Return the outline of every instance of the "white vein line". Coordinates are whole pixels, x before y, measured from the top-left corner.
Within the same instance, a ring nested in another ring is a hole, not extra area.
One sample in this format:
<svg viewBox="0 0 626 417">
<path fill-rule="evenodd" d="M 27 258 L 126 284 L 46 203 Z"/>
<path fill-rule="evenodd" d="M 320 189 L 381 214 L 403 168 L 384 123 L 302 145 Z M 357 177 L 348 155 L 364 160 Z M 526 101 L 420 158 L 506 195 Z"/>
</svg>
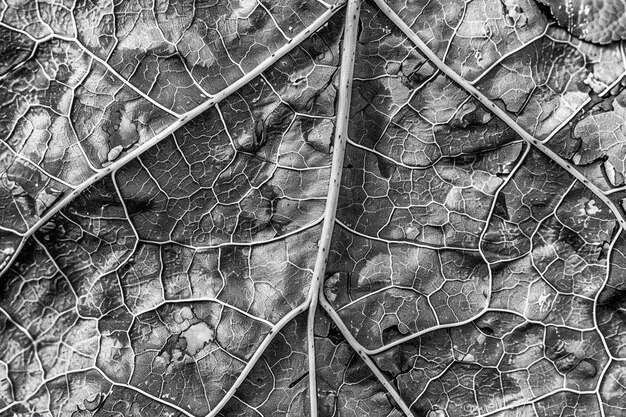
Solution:
<svg viewBox="0 0 626 417">
<path fill-rule="evenodd" d="M 607 205 L 623 228 L 626 228 L 626 220 L 622 212 L 596 185 L 592 183 L 581 173 L 570 164 L 540 141 L 530 134 L 520 126 L 509 116 L 507 112 L 499 107 L 475 87 L 468 82 L 444 63 L 439 58 L 399 16 L 382 0 L 374 0 L 377 5 L 390 20 L 399 27 L 406 36 L 413 41 L 423 54 L 439 69 L 460 86 L 473 96 L 506 124 L 521 137 L 559 165 L 577 179 L 603 202 Z"/>
<path fill-rule="evenodd" d="M 598 290 L 595 296 L 593 306 L 593 318 L 595 331 L 597 332 L 605 350 L 609 358 L 607 365 L 601 372 L 603 375 L 609 367 L 611 360 L 615 358 L 608 345 L 598 323 L 598 315 L 597 310 L 600 297 L 602 293 L 608 284 L 611 274 L 611 260 L 613 256 L 615 246 L 623 231 L 622 227 L 618 229 L 615 236 L 609 247 L 607 252 L 606 275 L 604 280 L 601 286 Z M 598 380 L 601 381 L 603 376 Z"/>
<path fill-rule="evenodd" d="M 37 349 L 37 341 L 33 337 L 30 332 L 13 318 L 4 308 L 0 306 L 0 314 L 4 315 L 10 323 L 14 325 L 19 331 L 23 333 L 30 342 L 32 346 L 33 350 L 34 356 L 38 364 L 41 371 L 42 380 L 45 379 L 45 369 L 42 362 Z"/>
<path fill-rule="evenodd" d="M 320 293 L 319 298 L 320 304 L 336 324 L 341 333 L 353 349 L 366 364 L 392 397 L 400 409 L 404 412 L 407 417 L 414 417 L 414 416 L 410 409 L 392 384 L 387 379 L 374 362 L 369 355 L 356 340 L 347 328 L 339 316 L 326 299 L 323 293 L 323 288 L 320 288 Z"/>
<path fill-rule="evenodd" d="M 63 185 L 69 189 L 74 189 L 75 186 L 52 174 L 48 172 L 44 169 L 41 166 L 22 154 L 14 150 L 9 144 L 2 140 L 0 142 L 16 159 L 19 159 L 34 167 L 33 169 L 42 173 L 52 180 L 53 180 Z"/>
<path fill-rule="evenodd" d="M 623 186 L 622 186 L 609 190 L 604 193 L 607 195 L 609 195 L 621 192 L 626 191 L 626 185 L 625 185 Z"/>
<path fill-rule="evenodd" d="M 163 306 L 170 304 L 178 304 L 195 303 L 210 302 L 219 304 L 223 307 L 225 307 L 237 312 L 255 321 L 257 321 L 266 325 L 270 328 L 274 328 L 275 324 L 265 319 L 256 316 L 246 311 L 225 302 L 217 298 L 209 297 L 198 297 L 194 298 L 187 298 L 179 299 L 163 298 L 165 300 L 145 311 L 154 311 Z M 146 312 L 142 312 L 137 314 L 133 316 L 139 316 Z"/>
<path fill-rule="evenodd" d="M 275 336 L 286 324 L 302 312 L 306 311 L 310 304 L 311 298 L 309 297 L 305 301 L 287 314 L 279 321 L 273 327 L 254 353 L 244 368 L 235 382 L 220 401 L 206 417 L 215 417 L 232 397 L 261 357 L 267 347 L 271 342 Z"/>
<path fill-rule="evenodd" d="M 421 242 L 394 240 L 384 239 L 379 237 L 367 235 L 367 234 L 357 231 L 339 220 L 335 220 L 337 224 L 338 224 L 347 231 L 353 234 L 368 240 L 373 240 L 381 242 L 388 244 L 406 245 L 433 250 L 454 250 L 466 252 L 478 252 L 480 248 L 465 248 L 450 246 L 442 246 L 432 245 L 427 243 Z"/>
<path fill-rule="evenodd" d="M 512 403 L 496 409 L 483 413 L 476 415 L 476 417 L 487 417 L 502 413 L 506 411 L 525 406 L 529 405 L 533 405 L 540 401 L 560 393 L 571 393 L 581 395 L 591 394 L 595 395 L 596 391 L 577 390 L 569 388 L 560 388 L 545 394 L 524 401 L 519 403 Z M 599 404 L 601 409 L 603 404 Z"/>
<path fill-rule="evenodd" d="M 195 417 L 195 416 L 181 407 L 173 403 L 153 395 L 141 389 L 129 384 L 124 384 L 116 382 L 112 380 L 103 372 L 99 368 L 95 367 L 93 369 L 97 370 L 103 377 L 105 379 L 114 386 L 122 387 L 135 392 L 148 398 L 165 407 L 171 408 L 176 410 L 182 413 L 186 416 L 191 417 Z"/>
<path fill-rule="evenodd" d="M 315 220 L 287 233 L 263 240 L 247 242 L 224 242 L 213 245 L 195 246 L 178 242 L 171 239 L 160 241 L 140 238 L 139 241 L 145 243 L 156 245 L 166 245 L 170 244 L 200 252 L 213 250 L 222 248 L 223 247 L 229 247 L 238 246 L 245 247 L 258 246 L 268 244 L 282 240 L 310 229 L 319 224 L 323 221 L 324 217 L 322 216 Z"/>
<path fill-rule="evenodd" d="M 94 60 L 96 61 L 117 78 L 125 85 L 130 88 L 152 104 L 169 114 L 179 118 L 181 115 L 169 109 L 150 97 L 149 95 L 143 92 L 123 77 L 105 61 L 96 55 L 81 43 L 78 39 L 57 34 L 50 34 L 40 39 L 35 38 L 26 31 L 20 30 L 0 22 L 0 25 L 8 28 L 26 36 L 36 43 L 35 50 L 39 44 L 46 42 L 52 39 L 57 39 L 72 43 L 76 45 Z"/>
<path fill-rule="evenodd" d="M 307 343 L 308 349 L 310 414 L 314 416 L 318 415 L 315 351 L 314 323 L 320 288 L 323 288 L 323 282 L 331 244 L 337 210 L 348 132 L 354 67 L 361 0 L 349 0 L 345 17 L 344 34 L 340 68 L 336 120 L 336 125 L 333 144 L 333 158 L 322 231 L 318 245 L 318 250 L 310 289 L 311 305 L 308 312 L 307 323 Z"/>
<path fill-rule="evenodd" d="M 321 27 L 339 10 L 343 7 L 345 3 L 338 3 L 318 17 L 308 28 L 297 35 L 291 41 L 284 45 L 254 69 L 200 105 L 189 112 L 153 137 L 118 159 L 100 171 L 78 186 L 43 216 L 23 235 L 24 237 L 0 273 L 0 278 L 4 275 L 10 266 L 14 262 L 24 245 L 26 240 L 40 227 L 45 224 L 48 220 L 68 204 L 79 194 L 100 179 L 117 170 L 147 150 L 163 140 L 175 131 L 249 82 L 270 67 L 278 60 L 287 54 Z"/>
<path fill-rule="evenodd" d="M 477 83 L 489 73 L 496 67 L 504 61 L 516 53 L 529 46 L 535 42 L 539 40 L 545 35 L 546 35 L 549 29 L 553 25 L 550 22 L 544 29 L 544 31 L 540 34 L 510 51 L 503 55 L 481 73 L 478 77 L 472 81 L 468 82 L 473 85 Z"/>
<path fill-rule="evenodd" d="M 310 290 L 307 298 L 304 302 L 288 313 L 283 318 L 277 322 L 256 350 L 234 383 L 219 402 L 206 417 L 215 417 L 234 395 L 239 387 L 244 381 L 275 336 L 287 323 L 301 313 L 305 311 L 311 306 L 313 295 Z M 300 33 L 295 37 L 286 45 L 281 48 L 260 66 L 255 69 L 255 75 L 251 76 L 245 74 L 246 82 L 240 80 L 213 97 L 213 101 L 218 102 L 224 97 L 233 92 L 269 67 L 278 58 L 274 59 L 275 56 L 279 57 L 284 55 L 290 51 L 301 42 L 322 26 L 340 9 L 346 4 L 344 3 L 337 3 L 322 15 L 311 25 L 304 31 Z M 209 104 L 202 112 L 211 106 Z"/>
<path fill-rule="evenodd" d="M 542 143 L 547 143 L 555 136 L 577 116 L 583 108 L 591 102 L 592 98 L 587 98 L 584 102 L 580 104 L 577 108 L 556 127 L 546 138 L 542 140 Z M 602 97 L 607 95 L 616 85 L 620 84 L 622 80 L 626 75 L 626 71 L 623 72 L 597 96 Z"/>
</svg>

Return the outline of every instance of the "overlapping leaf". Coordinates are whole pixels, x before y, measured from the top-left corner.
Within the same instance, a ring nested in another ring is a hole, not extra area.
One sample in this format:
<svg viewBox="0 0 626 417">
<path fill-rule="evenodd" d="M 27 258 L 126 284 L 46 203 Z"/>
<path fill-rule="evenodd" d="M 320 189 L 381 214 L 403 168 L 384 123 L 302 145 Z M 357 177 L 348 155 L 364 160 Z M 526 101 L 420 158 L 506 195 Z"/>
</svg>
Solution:
<svg viewBox="0 0 626 417">
<path fill-rule="evenodd" d="M 602 46 L 585 43 L 561 28 L 532 1 L 363 2 L 351 0 L 347 11 L 324 2 L 78 3 L 71 6 L 41 2 L 5 5 L 0 29 L 9 43 L 2 46 L 0 131 L 3 143 L 1 241 L 6 271 L 0 283 L 0 412 L 7 415 L 190 416 L 357 416 L 546 416 L 579 415 L 620 416 L 626 407 L 624 271 L 626 267 L 622 210 L 624 142 L 622 77 L 625 65 L 621 43 Z"/>
<path fill-rule="evenodd" d="M 621 0 L 598 1 L 590 0 L 536 0 L 541 3 L 549 6 L 550 12 L 556 19 L 559 24 L 566 28 L 576 36 L 591 42 L 603 44 L 607 44 L 613 41 L 617 41 L 625 38 L 626 34 L 626 29 L 623 18 L 623 13 L 626 6 Z"/>
</svg>

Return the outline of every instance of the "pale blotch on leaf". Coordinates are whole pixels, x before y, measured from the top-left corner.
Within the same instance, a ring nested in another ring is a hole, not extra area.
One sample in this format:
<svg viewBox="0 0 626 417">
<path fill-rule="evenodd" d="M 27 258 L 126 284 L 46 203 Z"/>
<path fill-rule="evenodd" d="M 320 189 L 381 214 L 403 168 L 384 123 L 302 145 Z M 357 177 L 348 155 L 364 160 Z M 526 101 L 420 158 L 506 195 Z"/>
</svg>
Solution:
<svg viewBox="0 0 626 417">
<path fill-rule="evenodd" d="M 123 150 L 123 146 L 121 145 L 117 145 L 108 152 L 107 158 L 109 162 L 112 162 L 117 159 Z"/>
<path fill-rule="evenodd" d="M 191 326 L 180 335 L 185 338 L 187 345 L 185 349 L 186 353 L 192 356 L 202 349 L 206 345 L 215 339 L 215 330 L 211 328 L 204 322 L 199 322 Z"/>
<path fill-rule="evenodd" d="M 617 179 L 617 175 L 616 170 L 613 164 L 612 164 L 607 160 L 608 161 L 604 161 L 603 166 L 605 172 L 608 180 L 614 187 L 617 183 L 616 181 Z"/>
<path fill-rule="evenodd" d="M 186 306 L 179 310 L 175 310 L 173 313 L 173 318 L 176 323 L 182 323 L 193 318 L 194 316 L 193 312 L 192 312 L 191 308 L 190 308 Z"/>
<path fill-rule="evenodd" d="M 592 200 L 588 201 L 585 208 L 585 211 L 587 215 L 592 216 L 598 213 L 601 213 L 602 210 L 598 207 L 597 208 L 596 202 L 593 198 Z"/>
<path fill-rule="evenodd" d="M 118 132 L 121 138 L 123 143 L 127 144 L 131 144 L 135 142 L 140 138 L 137 131 L 137 127 L 127 116 L 123 115 L 120 121 Z"/>
<path fill-rule="evenodd" d="M 605 91 L 608 86 L 603 82 L 597 79 L 596 75 L 592 72 L 589 72 L 587 76 L 583 81 L 587 86 L 589 86 L 597 95 Z"/>
<path fill-rule="evenodd" d="M 521 6 L 515 2 L 505 1 L 505 6 L 507 10 L 507 16 L 509 23 L 518 28 L 521 28 L 527 25 L 528 19 Z"/>
</svg>

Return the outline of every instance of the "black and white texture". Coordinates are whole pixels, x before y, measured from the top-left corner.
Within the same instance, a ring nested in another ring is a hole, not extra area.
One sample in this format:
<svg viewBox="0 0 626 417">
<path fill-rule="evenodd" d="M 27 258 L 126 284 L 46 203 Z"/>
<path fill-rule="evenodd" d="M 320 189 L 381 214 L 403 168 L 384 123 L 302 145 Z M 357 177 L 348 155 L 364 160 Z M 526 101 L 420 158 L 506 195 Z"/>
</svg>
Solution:
<svg viewBox="0 0 626 417">
<path fill-rule="evenodd" d="M 130 0 L 14 0 L 0 4 L 0 416 L 75 417 L 205 416 L 622 417 L 626 415 L 626 70 L 624 0 L 555 2 L 527 0 L 298 0 Z"/>
</svg>

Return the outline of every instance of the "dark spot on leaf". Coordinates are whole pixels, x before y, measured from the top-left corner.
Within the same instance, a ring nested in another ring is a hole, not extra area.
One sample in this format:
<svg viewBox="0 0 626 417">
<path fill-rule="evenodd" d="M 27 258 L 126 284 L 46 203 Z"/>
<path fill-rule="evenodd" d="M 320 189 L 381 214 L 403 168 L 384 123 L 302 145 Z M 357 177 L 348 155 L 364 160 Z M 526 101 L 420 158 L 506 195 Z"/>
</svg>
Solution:
<svg viewBox="0 0 626 417">
<path fill-rule="evenodd" d="M 93 399 L 91 400 L 86 399 L 84 400 L 83 401 L 84 406 L 87 411 L 93 412 L 99 409 L 102 405 L 103 404 L 106 397 L 103 393 L 97 393 Z"/>
<path fill-rule="evenodd" d="M 426 81 L 434 72 L 434 68 L 427 62 L 417 61 L 413 59 L 408 59 L 403 61 L 401 65 L 400 80 L 408 89 L 416 89 Z"/>
<path fill-rule="evenodd" d="M 264 120 L 260 119 L 256 121 L 255 126 L 255 137 L 254 146 L 255 150 L 263 144 L 265 143 L 266 134 L 265 131 L 265 125 Z"/>
<path fill-rule="evenodd" d="M 291 382 L 288 388 L 292 388 L 305 378 L 308 376 L 308 372 L 306 372 Z"/>
<path fill-rule="evenodd" d="M 337 327 L 334 323 L 332 323 L 329 329 L 327 337 L 334 345 L 338 345 L 345 341 L 345 339 Z"/>
<path fill-rule="evenodd" d="M 485 327 L 480 327 L 479 330 L 483 333 L 490 336 L 494 334 L 494 330 L 491 328 L 487 326 L 483 326 Z"/>
<path fill-rule="evenodd" d="M 382 334 L 383 342 L 386 344 L 398 339 L 405 335 L 401 332 L 399 326 L 397 325 L 393 325 L 383 330 Z"/>
<path fill-rule="evenodd" d="M 609 242 L 604 241 L 600 246 L 600 250 L 598 252 L 597 261 L 601 262 L 607 260 L 610 250 L 610 246 Z"/>
<path fill-rule="evenodd" d="M 143 212 L 148 212 L 152 210 L 153 204 L 150 200 L 130 199 L 125 201 L 126 207 L 130 215 L 142 213 Z"/>
<path fill-rule="evenodd" d="M 596 366 L 589 360 L 585 359 L 578 362 L 568 373 L 568 377 L 583 380 L 590 379 L 596 376 L 597 372 Z"/>
<path fill-rule="evenodd" d="M 506 197 L 505 193 L 499 193 L 496 199 L 494 207 L 493 214 L 505 220 L 510 220 L 510 216 L 508 212 L 508 209 L 506 201 Z"/>
<path fill-rule="evenodd" d="M 603 290 L 599 297 L 598 304 L 608 311 L 621 311 L 621 305 L 626 298 L 626 289 L 620 289 L 608 286 L 603 289 Z"/>
<path fill-rule="evenodd" d="M 397 166 L 396 164 L 381 156 L 377 155 L 376 158 L 377 156 L 378 167 L 381 175 L 385 178 L 390 178 L 396 170 Z"/>
</svg>

